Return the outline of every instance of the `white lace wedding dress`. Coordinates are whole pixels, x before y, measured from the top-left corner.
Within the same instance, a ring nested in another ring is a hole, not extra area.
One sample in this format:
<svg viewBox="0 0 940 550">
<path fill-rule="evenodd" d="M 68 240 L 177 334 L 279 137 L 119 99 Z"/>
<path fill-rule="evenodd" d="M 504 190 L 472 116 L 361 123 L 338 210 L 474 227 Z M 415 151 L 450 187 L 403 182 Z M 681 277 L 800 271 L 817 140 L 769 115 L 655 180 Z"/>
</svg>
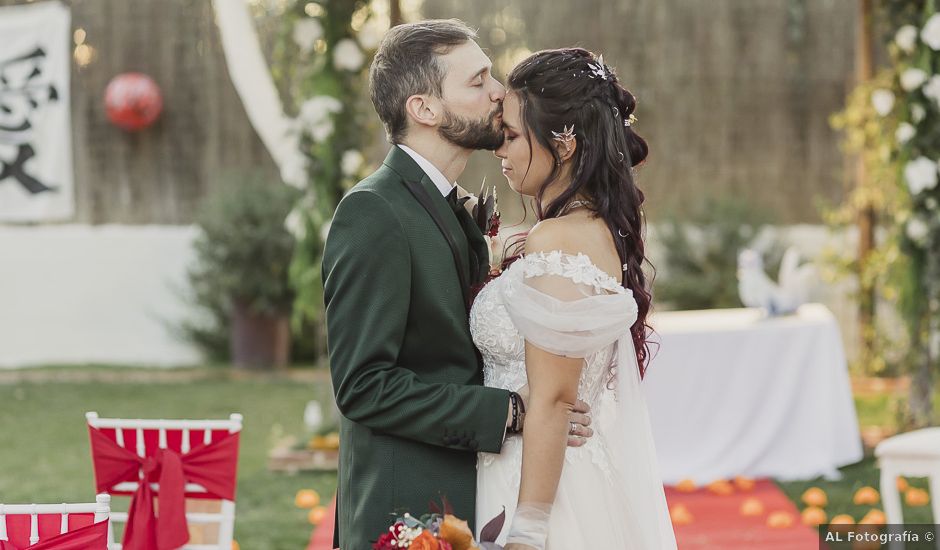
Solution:
<svg viewBox="0 0 940 550">
<path fill-rule="evenodd" d="M 580 382 L 579 398 L 591 406 L 593 435 L 583 447 L 568 449 L 550 521 L 546 550 L 649 550 L 677 548 L 660 477 L 630 329 L 638 314 L 633 294 L 582 254 L 572 255 L 557 251 L 523 256 L 481 290 L 472 307 L 470 325 L 474 341 L 483 355 L 485 385 L 516 391 L 526 384 L 525 341 L 558 355 L 586 358 Z M 520 484 L 523 442 L 522 435 L 508 436 L 500 454 L 479 453 L 478 464 L 476 517 L 480 529 L 505 508 L 508 518 L 498 542 L 504 545 L 516 506 Z M 610 366 L 615 364 L 618 377 L 615 386 L 608 383 Z"/>
</svg>

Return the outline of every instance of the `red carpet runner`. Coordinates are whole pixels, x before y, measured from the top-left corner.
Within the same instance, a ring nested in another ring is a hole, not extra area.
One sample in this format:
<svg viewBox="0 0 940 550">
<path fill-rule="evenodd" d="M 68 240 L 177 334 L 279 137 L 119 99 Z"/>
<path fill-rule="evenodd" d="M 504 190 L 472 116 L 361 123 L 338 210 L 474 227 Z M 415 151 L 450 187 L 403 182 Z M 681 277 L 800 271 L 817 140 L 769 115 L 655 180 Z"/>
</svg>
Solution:
<svg viewBox="0 0 940 550">
<path fill-rule="evenodd" d="M 815 529 L 802 525 L 799 511 L 771 480 L 758 480 L 751 491 L 735 490 L 733 494 L 721 496 L 703 488 L 691 493 L 681 493 L 670 487 L 666 487 L 666 497 L 671 510 L 677 505 L 684 505 L 693 518 L 689 524 L 674 526 L 679 550 L 819 550 L 819 544 Z M 758 499 L 763 505 L 764 513 L 754 516 L 745 516 L 740 513 L 741 504 L 748 498 Z M 789 527 L 773 528 L 767 525 L 768 516 L 777 511 L 789 513 L 793 521 Z"/>
<path fill-rule="evenodd" d="M 759 480 L 751 491 L 736 490 L 732 495 L 719 496 L 703 488 L 691 493 L 681 493 L 670 487 L 666 487 L 666 495 L 669 506 L 684 505 L 693 518 L 690 524 L 674 526 L 679 550 L 819 550 L 819 545 L 815 530 L 802 524 L 798 510 L 771 480 Z M 328 512 L 319 526 L 314 530 L 307 550 L 331 550 L 335 504 L 335 496 Z M 773 512 L 785 512 L 791 514 L 792 524 L 784 528 L 772 528 L 767 525 L 767 517 Z M 756 516 L 745 516 L 740 513 L 741 504 L 748 498 L 758 499 L 763 505 L 765 512 Z"/>
<path fill-rule="evenodd" d="M 334 521 L 336 510 L 336 497 L 334 496 L 330 505 L 323 519 L 313 531 L 308 545 L 307 550 L 333 550 L 332 544 L 334 532 Z"/>
</svg>

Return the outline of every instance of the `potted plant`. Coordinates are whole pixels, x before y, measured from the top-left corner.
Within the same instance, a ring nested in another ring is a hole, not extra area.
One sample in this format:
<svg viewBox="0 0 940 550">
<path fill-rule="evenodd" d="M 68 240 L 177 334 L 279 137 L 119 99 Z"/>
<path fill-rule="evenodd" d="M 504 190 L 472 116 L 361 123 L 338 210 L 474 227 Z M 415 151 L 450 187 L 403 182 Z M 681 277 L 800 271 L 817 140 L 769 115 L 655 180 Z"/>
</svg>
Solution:
<svg viewBox="0 0 940 550">
<path fill-rule="evenodd" d="M 294 251 L 295 239 L 285 227 L 285 220 L 297 199 L 298 191 L 278 181 L 271 181 L 258 174 L 249 174 L 219 184 L 216 191 L 207 197 L 196 219 L 200 232 L 194 243 L 196 260 L 189 272 L 189 280 L 197 303 L 209 312 L 216 326 L 209 329 L 192 325 L 184 328 L 193 339 L 219 351 L 219 341 L 227 336 L 230 359 L 237 368 L 261 369 L 285 365 L 289 362 L 291 305 L 294 297 L 288 278 L 288 270 Z M 222 334 L 223 338 L 212 338 L 212 334 Z"/>
</svg>

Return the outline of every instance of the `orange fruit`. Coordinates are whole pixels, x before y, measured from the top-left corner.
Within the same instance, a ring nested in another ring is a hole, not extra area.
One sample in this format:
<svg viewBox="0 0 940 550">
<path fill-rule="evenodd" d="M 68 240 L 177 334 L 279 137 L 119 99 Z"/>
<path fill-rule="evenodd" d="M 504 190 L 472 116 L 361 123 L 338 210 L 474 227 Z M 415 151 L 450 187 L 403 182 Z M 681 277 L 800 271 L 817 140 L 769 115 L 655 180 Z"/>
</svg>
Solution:
<svg viewBox="0 0 940 550">
<path fill-rule="evenodd" d="M 308 521 L 314 525 L 318 525 L 324 518 L 326 514 L 326 508 L 323 506 L 318 506 L 310 510 L 308 514 Z"/>
<path fill-rule="evenodd" d="M 793 518 L 790 513 L 783 511 L 778 511 L 770 514 L 767 520 L 768 527 L 775 528 L 789 528 L 793 523 Z"/>
<path fill-rule="evenodd" d="M 896 480 L 896 484 L 898 491 L 902 493 L 908 491 L 909 485 L 907 481 L 904 477 L 898 476 Z"/>
<path fill-rule="evenodd" d="M 696 491 L 697 487 L 693 479 L 682 479 L 675 487 L 675 489 L 680 492 L 691 492 Z"/>
<path fill-rule="evenodd" d="M 240 550 L 240 547 L 237 541 L 233 539 L 232 542 L 231 550 Z"/>
<path fill-rule="evenodd" d="M 925 490 L 911 487 L 905 492 L 905 503 L 909 506 L 917 507 L 922 506 L 926 506 L 929 502 L 929 495 Z"/>
<path fill-rule="evenodd" d="M 740 514 L 744 516 L 758 516 L 764 514 L 764 506 L 762 502 L 755 498 L 749 498 L 744 500 L 740 508 Z"/>
<path fill-rule="evenodd" d="M 813 506 L 805 508 L 801 514 L 802 524 L 814 527 L 825 523 L 827 519 L 827 513 L 821 508 Z"/>
<path fill-rule="evenodd" d="M 877 490 L 869 486 L 867 486 L 859 489 L 855 494 L 853 498 L 853 503 L 857 505 L 873 505 L 878 503 L 880 499 L 880 496 Z"/>
<path fill-rule="evenodd" d="M 871 509 L 859 522 L 859 524 L 872 525 L 886 525 L 886 519 L 885 515 L 881 510 L 877 509 Z"/>
<path fill-rule="evenodd" d="M 755 481 L 751 478 L 743 476 L 738 476 L 733 479 L 734 486 L 743 491 L 749 491 L 753 489 L 755 485 Z"/>
<path fill-rule="evenodd" d="M 877 538 L 878 534 L 878 531 L 872 531 L 870 533 L 874 540 L 855 540 L 852 544 L 852 550 L 879 550 L 883 547 L 881 543 Z"/>
<path fill-rule="evenodd" d="M 691 523 L 694 519 L 692 515 L 684 505 L 678 504 L 669 509 L 671 518 L 673 525 L 686 525 Z"/>
<path fill-rule="evenodd" d="M 847 531 L 850 527 L 855 525 L 855 521 L 853 517 L 847 514 L 841 514 L 832 518 L 829 523 L 831 531 Z"/>
<path fill-rule="evenodd" d="M 722 496 L 726 496 L 730 495 L 734 493 L 734 487 L 729 481 L 725 480 L 719 480 L 711 483 L 707 486 L 708 490 L 715 494 Z"/>
<path fill-rule="evenodd" d="M 817 487 L 813 487 L 806 490 L 802 495 L 801 499 L 807 506 L 824 507 L 828 504 L 828 499 L 826 493 L 821 489 Z"/>
<path fill-rule="evenodd" d="M 309 489 L 304 489 L 298 491 L 295 497 L 295 505 L 300 508 L 313 508 L 319 505 L 321 500 L 319 495 L 315 490 Z"/>
</svg>

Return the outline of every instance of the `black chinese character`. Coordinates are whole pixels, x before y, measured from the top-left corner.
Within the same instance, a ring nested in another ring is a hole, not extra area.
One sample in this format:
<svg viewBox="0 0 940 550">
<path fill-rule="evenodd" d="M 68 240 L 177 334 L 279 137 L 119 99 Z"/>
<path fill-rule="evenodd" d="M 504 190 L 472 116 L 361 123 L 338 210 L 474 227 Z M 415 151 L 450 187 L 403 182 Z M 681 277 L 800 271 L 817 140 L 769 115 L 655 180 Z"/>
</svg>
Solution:
<svg viewBox="0 0 940 550">
<path fill-rule="evenodd" d="M 34 135 L 33 117 L 47 104 L 58 101 L 59 97 L 56 87 L 44 77 L 44 65 L 47 55 L 40 46 L 29 53 L 0 61 L 0 145 L 7 145 L 0 149 L 0 185 L 9 179 L 19 182 L 28 192 L 34 195 L 45 192 L 56 191 L 55 187 L 43 183 L 26 172 L 25 163 L 36 154 L 32 142 Z"/>
</svg>

